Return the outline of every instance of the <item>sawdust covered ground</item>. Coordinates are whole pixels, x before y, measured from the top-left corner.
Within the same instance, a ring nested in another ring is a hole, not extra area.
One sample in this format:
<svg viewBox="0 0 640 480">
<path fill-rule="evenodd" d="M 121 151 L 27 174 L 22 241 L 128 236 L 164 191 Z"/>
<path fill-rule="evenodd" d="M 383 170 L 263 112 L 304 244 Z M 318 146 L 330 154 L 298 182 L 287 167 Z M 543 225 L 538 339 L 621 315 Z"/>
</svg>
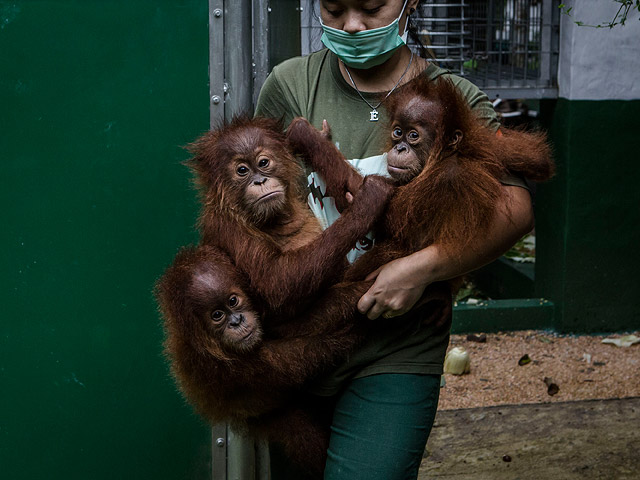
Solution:
<svg viewBox="0 0 640 480">
<path fill-rule="evenodd" d="M 486 344 L 467 340 L 467 335 L 452 335 L 449 348 L 462 345 L 469 353 L 471 361 L 471 373 L 460 376 L 445 374 L 446 385 L 441 390 L 439 409 L 444 410 L 500 405 L 574 401 L 578 400 L 620 398 L 640 396 L 640 343 L 627 348 L 601 343 L 602 338 L 616 338 L 622 335 L 596 336 L 560 336 L 546 331 L 521 331 L 486 335 Z M 551 397 L 547 392 L 547 386 L 544 382 L 545 377 L 551 378 L 559 387 L 559 392 Z M 518 362 L 526 353 L 531 361 L 521 367 Z"/>
</svg>

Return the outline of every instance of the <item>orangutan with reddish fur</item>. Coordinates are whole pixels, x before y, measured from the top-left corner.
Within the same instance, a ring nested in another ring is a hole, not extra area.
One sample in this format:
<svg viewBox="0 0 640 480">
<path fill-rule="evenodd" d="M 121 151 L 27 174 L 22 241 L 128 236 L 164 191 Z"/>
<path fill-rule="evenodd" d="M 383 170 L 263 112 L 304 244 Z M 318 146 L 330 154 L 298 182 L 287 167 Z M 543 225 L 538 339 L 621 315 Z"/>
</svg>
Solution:
<svg viewBox="0 0 640 480">
<path fill-rule="evenodd" d="M 497 136 L 475 117 L 466 100 L 452 83 L 445 79 L 431 80 L 423 75 L 408 83 L 390 97 L 387 105 L 390 121 L 390 137 L 387 156 L 389 173 L 397 188 L 389 203 L 381 228 L 377 231 L 375 247 L 360 258 L 348 271 L 345 278 L 349 280 L 362 279 L 377 268 L 397 258 L 405 256 L 435 243 L 452 252 L 464 248 L 472 248 L 473 237 L 486 233 L 490 225 L 495 207 L 503 192 L 500 180 L 510 171 L 536 181 L 545 181 L 553 175 L 554 167 L 544 134 L 502 129 Z M 287 131 L 288 138 L 295 151 L 306 156 L 313 169 L 323 175 L 329 196 L 336 195 L 336 202 L 346 206 L 345 193 L 355 191 L 362 179 L 358 172 L 347 163 L 336 148 L 324 141 L 327 132 L 320 133 L 303 119 L 295 119 Z"/>
<path fill-rule="evenodd" d="M 203 206 L 199 220 L 202 244 L 218 246 L 229 255 L 239 272 L 246 277 L 252 293 L 262 306 L 268 308 L 270 318 L 291 317 L 307 305 L 303 299 L 312 300 L 317 293 L 340 280 L 346 267 L 345 254 L 367 233 L 382 214 L 393 189 L 383 177 L 366 176 L 352 204 L 335 224 L 323 231 L 306 204 L 300 181 L 303 175 L 301 167 L 293 157 L 279 122 L 271 119 L 238 117 L 230 124 L 202 136 L 190 148 L 194 155 L 189 164 L 195 172 Z"/>
<path fill-rule="evenodd" d="M 166 336 L 165 351 L 170 361 L 173 373 L 184 395 L 201 415 L 212 423 L 228 422 L 235 428 L 280 444 L 291 459 L 310 470 L 310 478 L 321 478 L 329 439 L 328 420 L 303 397 L 302 387 L 308 379 L 342 360 L 364 336 L 373 323 L 355 314 L 355 302 L 370 286 L 371 282 L 332 287 L 309 311 L 275 328 L 263 325 L 263 313 L 248 294 L 248 286 L 227 255 L 217 248 L 205 246 L 183 248 L 156 285 L 155 293 L 163 315 Z"/>
</svg>

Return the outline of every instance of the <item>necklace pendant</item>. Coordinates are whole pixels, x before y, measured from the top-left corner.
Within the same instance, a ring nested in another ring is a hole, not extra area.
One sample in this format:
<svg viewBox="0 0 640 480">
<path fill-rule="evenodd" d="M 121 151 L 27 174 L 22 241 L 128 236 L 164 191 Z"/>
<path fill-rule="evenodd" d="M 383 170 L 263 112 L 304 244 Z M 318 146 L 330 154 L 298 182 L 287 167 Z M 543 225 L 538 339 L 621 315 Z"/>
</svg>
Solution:
<svg viewBox="0 0 640 480">
<path fill-rule="evenodd" d="M 379 119 L 379 115 L 378 111 L 374 108 L 370 113 L 370 122 L 377 122 Z"/>
</svg>

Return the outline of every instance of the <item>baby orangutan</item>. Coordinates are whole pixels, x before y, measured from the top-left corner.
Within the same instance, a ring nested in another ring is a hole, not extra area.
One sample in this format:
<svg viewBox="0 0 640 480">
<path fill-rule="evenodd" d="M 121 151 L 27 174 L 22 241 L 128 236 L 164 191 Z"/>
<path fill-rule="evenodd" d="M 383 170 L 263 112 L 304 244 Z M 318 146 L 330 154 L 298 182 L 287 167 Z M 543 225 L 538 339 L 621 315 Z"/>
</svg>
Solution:
<svg viewBox="0 0 640 480">
<path fill-rule="evenodd" d="M 352 203 L 340 219 L 324 231 L 306 204 L 301 188 L 302 168 L 293 156 L 279 123 L 274 119 L 237 117 L 231 123 L 204 135 L 190 146 L 194 156 L 189 162 L 200 188 L 202 208 L 199 220 L 201 243 L 218 247 L 228 254 L 237 269 L 247 280 L 255 299 L 268 308 L 270 318 L 291 317 L 324 290 L 341 279 L 346 266 L 346 254 L 373 226 L 383 213 L 392 190 L 383 177 L 367 176 Z"/>
<path fill-rule="evenodd" d="M 543 134 L 509 130 L 503 130 L 497 135 L 486 127 L 475 117 L 466 100 L 452 83 L 445 79 L 431 80 L 423 74 L 405 85 L 389 98 L 387 108 L 390 119 L 390 139 L 387 156 L 389 174 L 397 187 L 390 201 L 381 226 L 376 232 L 376 246 L 356 261 L 346 274 L 348 280 L 362 279 L 381 265 L 436 243 L 451 252 L 472 247 L 473 238 L 486 234 L 491 223 L 497 203 L 504 193 L 500 180 L 510 171 L 536 181 L 545 181 L 553 175 L 554 166 Z M 302 119 L 295 119 L 287 131 L 288 138 L 295 151 L 307 157 L 313 169 L 322 175 L 327 185 L 327 194 L 334 197 L 338 206 L 345 207 L 345 193 L 356 191 L 362 179 L 359 173 L 347 163 L 337 149 L 323 141 L 323 135 Z"/>
<path fill-rule="evenodd" d="M 370 286 L 370 281 L 343 289 L 334 286 L 305 314 L 275 328 L 263 325 L 262 313 L 247 294 L 248 285 L 225 253 L 213 246 L 184 247 L 156 285 L 155 293 L 163 315 L 166 336 L 165 351 L 171 363 L 172 372 L 185 396 L 200 414 L 211 423 L 227 422 L 235 428 L 280 444 L 291 459 L 310 470 L 310 478 L 321 478 L 324 466 L 329 433 L 327 420 L 314 410 L 302 393 L 302 387 L 308 379 L 343 359 L 373 323 L 355 319 L 355 302 Z"/>
</svg>

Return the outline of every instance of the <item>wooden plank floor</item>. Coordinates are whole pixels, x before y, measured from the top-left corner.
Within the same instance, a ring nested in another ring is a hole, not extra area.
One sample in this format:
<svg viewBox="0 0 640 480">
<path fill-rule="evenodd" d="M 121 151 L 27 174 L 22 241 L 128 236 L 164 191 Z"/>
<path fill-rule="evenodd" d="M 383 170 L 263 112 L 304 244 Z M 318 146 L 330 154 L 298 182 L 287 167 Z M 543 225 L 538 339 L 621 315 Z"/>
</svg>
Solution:
<svg viewBox="0 0 640 480">
<path fill-rule="evenodd" d="M 596 400 L 560 403 L 505 406 L 443 411 L 438 412 L 420 471 L 419 480 L 436 479 L 537 480 L 542 479 L 575 480 L 633 480 L 640 480 L 640 397 L 622 399 Z"/>
</svg>

